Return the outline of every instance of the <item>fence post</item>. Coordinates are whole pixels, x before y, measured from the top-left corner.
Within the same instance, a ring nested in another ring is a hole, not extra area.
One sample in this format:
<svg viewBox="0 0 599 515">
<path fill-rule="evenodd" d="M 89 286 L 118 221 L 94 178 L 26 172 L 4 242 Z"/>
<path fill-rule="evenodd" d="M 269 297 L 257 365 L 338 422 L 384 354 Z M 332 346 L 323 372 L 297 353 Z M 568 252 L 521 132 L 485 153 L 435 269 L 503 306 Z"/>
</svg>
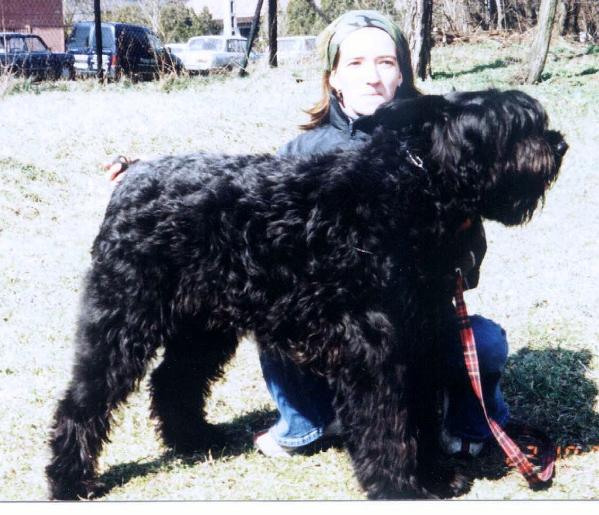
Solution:
<svg viewBox="0 0 599 515">
<path fill-rule="evenodd" d="M 103 70 L 102 54 L 103 44 L 102 40 L 101 19 L 101 13 L 100 0 L 94 0 L 94 14 L 95 26 L 96 48 L 97 62 L 98 72 L 97 76 L 100 81 L 103 81 L 104 77 Z"/>
</svg>

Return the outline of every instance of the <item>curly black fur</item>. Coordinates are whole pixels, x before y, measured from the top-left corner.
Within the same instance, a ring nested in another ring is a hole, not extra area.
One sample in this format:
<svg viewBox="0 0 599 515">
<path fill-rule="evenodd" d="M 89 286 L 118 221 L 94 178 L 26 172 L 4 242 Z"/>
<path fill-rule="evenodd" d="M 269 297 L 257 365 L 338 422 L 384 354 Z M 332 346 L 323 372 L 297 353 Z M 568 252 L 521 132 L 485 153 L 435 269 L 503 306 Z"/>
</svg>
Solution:
<svg viewBox="0 0 599 515">
<path fill-rule="evenodd" d="M 567 146 L 558 132 L 547 130 L 547 117 L 539 103 L 524 93 L 489 91 L 424 97 L 385 105 L 368 122 L 378 127 L 366 148 L 299 160 L 264 155 L 234 156 L 196 154 L 135 164 L 114 192 L 92 251 L 92 266 L 86 278 L 77 335 L 77 352 L 72 381 L 56 413 L 51 441 L 53 459 L 46 469 L 52 498 L 67 499 L 95 496 L 102 490 L 95 477 L 96 461 L 109 432 L 111 412 L 137 385 L 158 348 L 164 346 L 164 360 L 152 374 L 152 413 L 165 444 L 181 452 L 192 452 L 212 446 L 219 437 L 203 417 L 208 390 L 234 352 L 240 334 L 252 331 L 263 351 L 278 352 L 326 376 L 335 393 L 334 404 L 358 480 L 371 499 L 454 494 L 462 486 L 442 464 L 435 445 L 438 422 L 436 398 L 440 387 L 437 363 L 439 312 L 449 302 L 458 228 L 468 218 L 485 217 L 511 226 L 527 221 L 556 177 Z"/>
</svg>

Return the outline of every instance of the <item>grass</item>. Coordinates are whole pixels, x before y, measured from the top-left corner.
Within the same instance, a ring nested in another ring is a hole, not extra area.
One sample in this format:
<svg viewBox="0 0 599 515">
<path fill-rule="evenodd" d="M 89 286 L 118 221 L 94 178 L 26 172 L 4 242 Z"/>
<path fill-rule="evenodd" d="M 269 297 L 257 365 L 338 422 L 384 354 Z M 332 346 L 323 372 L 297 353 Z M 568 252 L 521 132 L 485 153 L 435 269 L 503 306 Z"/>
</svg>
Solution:
<svg viewBox="0 0 599 515">
<path fill-rule="evenodd" d="M 70 374 L 80 281 L 89 262 L 89 250 L 112 189 L 99 167 L 118 154 L 140 157 L 200 150 L 231 153 L 272 152 L 298 133 L 297 125 L 306 120 L 302 110 L 317 98 L 319 89 L 318 65 L 270 70 L 258 66 L 247 79 L 230 76 L 182 78 L 166 77 L 154 83 L 97 85 L 94 81 L 42 83 L 0 77 L 0 281 L 0 402 L 5 408 L 0 423 L 0 501 L 44 500 L 46 491 L 43 469 L 48 460 L 47 438 L 50 419 Z M 597 107 L 599 100 L 597 47 L 576 45 L 560 40 L 553 44 L 542 84 L 522 86 L 528 41 L 487 41 L 473 45 L 455 45 L 433 49 L 433 79 L 418 85 L 428 93 L 492 87 L 521 88 L 543 101 L 553 125 L 563 131 L 570 146 L 561 176 L 540 213 L 525 227 L 510 230 L 493 223 L 486 224 L 489 247 L 478 289 L 467 293 L 468 308 L 494 319 L 507 330 L 511 352 L 502 386 L 513 414 L 547 430 L 561 447 L 574 446 L 580 453 L 561 457 L 551 489 L 532 492 L 518 474 L 505 468 L 499 453 L 493 447 L 468 467 L 475 479 L 465 499 L 599 499 L 599 434 L 597 394 L 599 383 L 599 331 L 594 314 L 599 303 L 597 213 L 599 142 Z M 334 448 L 281 461 L 267 459 L 252 450 L 252 434 L 271 423 L 276 415 L 261 376 L 253 341 L 244 340 L 226 375 L 214 388 L 209 407 L 211 421 L 221 425 L 229 436 L 229 445 L 219 454 L 201 454 L 185 461 L 163 449 L 148 418 L 148 396 L 146 383 L 117 414 L 112 440 L 100 458 L 100 472 L 109 489 L 106 500 L 208 499 L 364 499 L 345 451 Z"/>
</svg>

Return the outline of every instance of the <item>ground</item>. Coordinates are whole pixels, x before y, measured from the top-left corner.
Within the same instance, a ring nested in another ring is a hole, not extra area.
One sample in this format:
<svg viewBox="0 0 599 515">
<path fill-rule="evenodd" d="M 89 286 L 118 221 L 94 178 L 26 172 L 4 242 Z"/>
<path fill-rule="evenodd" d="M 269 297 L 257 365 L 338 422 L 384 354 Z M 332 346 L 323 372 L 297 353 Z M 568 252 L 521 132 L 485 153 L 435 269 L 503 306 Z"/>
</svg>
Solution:
<svg viewBox="0 0 599 515">
<path fill-rule="evenodd" d="M 248 79 L 226 76 L 186 79 L 164 79 L 157 83 L 97 85 L 91 82 L 34 85 L 0 78 L 0 342 L 0 405 L 5 406 L 0 422 L 0 501 L 44 500 L 47 494 L 43 471 L 49 456 L 46 443 L 53 410 L 67 383 L 73 354 L 73 337 L 81 279 L 89 262 L 89 251 L 112 188 L 100 170 L 100 164 L 120 154 L 136 157 L 201 150 L 234 153 L 272 152 L 299 132 L 296 126 L 307 119 L 302 110 L 318 98 L 320 84 L 317 65 L 270 70 L 257 67 Z M 468 309 L 494 319 L 506 329 L 510 344 L 510 356 L 503 385 L 512 413 L 546 430 L 564 450 L 552 488 L 533 493 L 516 473 L 501 466 L 501 456 L 492 449 L 468 467 L 477 477 L 465 499 L 599 499 L 599 330 L 593 315 L 599 303 L 598 177 L 599 147 L 599 50 L 558 40 L 553 46 L 541 85 L 519 86 L 526 59 L 527 41 L 488 41 L 483 43 L 436 48 L 433 53 L 433 79 L 417 85 L 425 92 L 434 93 L 491 87 L 520 88 L 541 100 L 549 113 L 552 126 L 561 130 L 570 145 L 559 180 L 549 193 L 544 209 L 526 227 L 513 229 L 486 222 L 489 247 L 478 289 L 467 293 Z M 280 461 L 264 458 L 251 448 L 251 435 L 274 421 L 275 411 L 262 380 L 253 342 L 245 339 L 224 380 L 218 384 L 210 401 L 211 420 L 226 427 L 232 444 L 222 454 L 183 461 L 162 449 L 149 420 L 146 384 L 118 414 L 114 440 L 101 456 L 100 471 L 111 488 L 107 500 L 302 499 L 363 499 L 344 451 L 335 449 Z"/>
</svg>

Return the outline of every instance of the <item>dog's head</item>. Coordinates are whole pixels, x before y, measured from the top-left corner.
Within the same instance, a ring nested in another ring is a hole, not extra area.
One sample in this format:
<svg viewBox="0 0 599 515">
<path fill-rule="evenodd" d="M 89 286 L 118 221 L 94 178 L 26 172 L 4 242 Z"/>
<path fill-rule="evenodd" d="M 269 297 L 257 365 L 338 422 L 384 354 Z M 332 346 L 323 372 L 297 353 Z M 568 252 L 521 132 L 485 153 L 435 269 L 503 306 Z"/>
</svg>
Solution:
<svg viewBox="0 0 599 515">
<path fill-rule="evenodd" d="M 391 102 L 381 107 L 373 116 L 373 123 L 398 132 L 402 139 L 417 141 L 421 157 L 428 168 L 453 182 L 476 187 L 479 192 L 479 211 L 482 216 L 509 225 L 521 224 L 529 219 L 547 190 L 557 177 L 561 162 L 568 146 L 559 132 L 548 129 L 548 118 L 540 103 L 522 91 L 489 91 L 453 93 L 443 96 L 423 96 L 408 100 Z"/>
</svg>

